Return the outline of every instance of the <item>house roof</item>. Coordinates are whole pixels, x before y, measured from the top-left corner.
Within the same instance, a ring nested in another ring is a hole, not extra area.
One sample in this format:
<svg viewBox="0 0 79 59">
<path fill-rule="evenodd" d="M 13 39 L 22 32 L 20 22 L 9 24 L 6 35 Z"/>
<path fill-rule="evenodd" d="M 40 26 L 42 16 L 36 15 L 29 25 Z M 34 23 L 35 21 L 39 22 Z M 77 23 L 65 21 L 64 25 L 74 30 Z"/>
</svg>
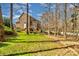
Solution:
<svg viewBox="0 0 79 59">
<path fill-rule="evenodd" d="M 27 15 L 28 14 L 23 12 L 19 18 L 19 20 L 15 23 L 18 23 L 21 17 L 25 14 Z M 31 17 L 34 21 L 38 21 L 39 23 L 39 20 L 37 20 L 33 17 L 29 15 L 27 16 Z"/>
</svg>

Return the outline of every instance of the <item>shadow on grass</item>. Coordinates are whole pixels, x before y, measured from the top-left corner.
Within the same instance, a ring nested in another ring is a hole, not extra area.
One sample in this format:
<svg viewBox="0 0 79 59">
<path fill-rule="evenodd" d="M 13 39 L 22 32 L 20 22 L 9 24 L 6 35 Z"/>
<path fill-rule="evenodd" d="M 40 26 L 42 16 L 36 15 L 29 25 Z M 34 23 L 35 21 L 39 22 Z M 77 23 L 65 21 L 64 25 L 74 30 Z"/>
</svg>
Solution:
<svg viewBox="0 0 79 59">
<path fill-rule="evenodd" d="M 18 53 L 5 55 L 3 56 L 11 56 L 22 55 L 32 53 L 36 53 L 41 52 L 54 50 L 59 49 L 65 49 L 66 48 L 76 46 L 74 45 L 69 45 L 71 46 L 67 46 L 58 48 L 53 48 L 44 50 L 40 50 L 27 52 Z"/>
<path fill-rule="evenodd" d="M 3 47 L 8 46 L 10 44 L 4 43 L 0 43 L 0 48 Z"/>
<path fill-rule="evenodd" d="M 68 41 L 77 42 L 79 40 L 32 40 L 20 41 L 23 39 L 10 39 L 12 40 L 8 40 L 8 42 L 17 43 L 37 43 L 50 42 L 57 42 L 64 41 Z"/>
<path fill-rule="evenodd" d="M 54 40 L 38 40 L 40 41 L 36 40 L 38 41 L 32 40 L 30 40 L 26 41 L 28 40 L 24 41 L 19 41 L 23 39 L 19 39 L 15 41 L 15 38 L 14 40 L 10 40 L 7 42 L 18 43 L 38 43 L 49 42 L 58 42 L 58 40 L 52 41 Z"/>
</svg>

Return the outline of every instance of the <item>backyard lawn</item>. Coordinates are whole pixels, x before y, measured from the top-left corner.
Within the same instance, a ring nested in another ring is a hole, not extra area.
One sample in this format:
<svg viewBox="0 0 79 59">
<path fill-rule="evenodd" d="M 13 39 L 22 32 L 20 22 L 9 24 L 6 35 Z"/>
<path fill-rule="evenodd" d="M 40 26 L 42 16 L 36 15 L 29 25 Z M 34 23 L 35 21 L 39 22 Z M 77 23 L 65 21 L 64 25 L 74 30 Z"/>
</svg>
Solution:
<svg viewBox="0 0 79 59">
<path fill-rule="evenodd" d="M 8 56 L 60 56 L 65 55 L 66 51 L 67 53 L 68 51 L 70 52 L 66 55 L 74 55 L 76 54 L 72 53 L 72 51 L 69 51 L 70 50 L 66 48 L 69 46 L 65 46 L 58 41 L 54 41 L 54 39 L 53 38 L 49 38 L 48 35 L 40 34 L 36 34 L 32 33 L 28 35 L 24 32 L 17 32 L 17 36 L 9 36 L 5 39 L 8 41 L 4 42 L 0 42 L 0 56 L 5 56 L 3 55 Z"/>
<path fill-rule="evenodd" d="M 15 36 L 11 37 L 11 36 L 5 39 L 7 39 L 7 42 L 0 43 L 0 55 L 33 55 L 31 56 L 38 55 L 48 55 L 48 50 L 49 51 L 53 50 L 54 49 L 59 47 L 63 47 L 63 45 L 58 42 L 52 42 L 52 39 L 48 38 L 48 36 L 47 35 L 37 34 L 33 34 L 25 35 L 27 34 L 23 32 L 19 32 L 17 36 Z M 42 52 L 42 54 L 40 54 L 38 53 Z M 56 54 L 52 54 L 50 55 L 54 55 Z M 47 52 L 47 53 L 45 52 L 46 50 Z M 43 53 L 44 52 L 46 53 Z"/>
</svg>

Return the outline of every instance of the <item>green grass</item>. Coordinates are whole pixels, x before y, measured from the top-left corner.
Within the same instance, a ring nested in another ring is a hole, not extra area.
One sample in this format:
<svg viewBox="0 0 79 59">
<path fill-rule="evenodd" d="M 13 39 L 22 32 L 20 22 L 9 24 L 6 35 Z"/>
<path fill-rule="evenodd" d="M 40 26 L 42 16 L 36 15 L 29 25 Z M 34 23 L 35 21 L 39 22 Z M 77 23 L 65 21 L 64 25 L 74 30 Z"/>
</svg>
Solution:
<svg viewBox="0 0 79 59">
<path fill-rule="evenodd" d="M 3 25 L 5 31 L 12 31 L 11 28 Z"/>
<path fill-rule="evenodd" d="M 32 41 L 45 41 L 43 40 L 47 41 L 45 40 L 51 40 L 50 37 L 49 39 L 47 35 L 39 34 L 32 34 L 34 33 L 27 35 L 26 33 L 22 32 L 18 32 L 18 36 L 10 37 L 9 36 L 8 41 L 13 42 L 19 42 Z"/>
<path fill-rule="evenodd" d="M 49 50 L 49 49 L 53 49 L 53 48 L 62 47 L 63 46 L 62 44 L 56 42 L 52 42 L 48 40 L 53 40 L 48 38 L 47 35 L 42 35 L 42 34 L 29 34 L 29 35 L 26 35 L 26 33 L 23 32 L 20 32 L 18 33 L 18 36 L 10 37 L 7 38 L 7 42 L 0 43 L 0 55 L 4 56 L 3 55 L 23 55 L 23 56 L 33 56 L 36 55 L 36 54 L 39 55 L 38 53 L 40 53 L 40 50 L 42 50 L 42 55 L 44 55 L 45 53 L 43 53 L 43 51 Z M 36 51 L 38 51 L 37 53 Z M 47 53 L 46 55 L 48 55 Z M 48 53 L 48 52 L 47 52 Z M 53 54 L 52 54 L 53 55 Z"/>
</svg>

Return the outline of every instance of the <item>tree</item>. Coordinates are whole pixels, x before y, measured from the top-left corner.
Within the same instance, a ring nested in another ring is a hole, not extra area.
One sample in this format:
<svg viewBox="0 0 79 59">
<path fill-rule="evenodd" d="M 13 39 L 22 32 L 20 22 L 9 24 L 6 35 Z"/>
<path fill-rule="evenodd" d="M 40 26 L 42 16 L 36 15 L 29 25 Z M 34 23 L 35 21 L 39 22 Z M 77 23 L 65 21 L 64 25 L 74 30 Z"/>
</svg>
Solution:
<svg viewBox="0 0 79 59">
<path fill-rule="evenodd" d="M 50 35 L 50 23 L 49 25 L 50 17 L 50 12 L 51 4 L 49 2 L 48 7 L 48 35 Z"/>
<path fill-rule="evenodd" d="M 64 28 L 64 37 L 65 41 L 67 38 L 67 34 L 66 36 L 67 30 L 67 3 L 65 3 L 64 7 L 65 5 L 64 14 L 65 14 L 64 17 L 65 22 L 64 25 L 65 25 Z"/>
<path fill-rule="evenodd" d="M 61 20 L 60 19 L 60 4 L 56 3 L 55 6 L 55 23 L 54 21 L 55 25 L 54 23 L 55 27 L 55 36 L 59 36 L 57 35 L 59 34 L 61 25 L 60 24 Z"/>
<path fill-rule="evenodd" d="M 78 40 L 78 36 L 77 27 L 77 14 L 78 16 L 76 8 L 77 8 L 77 7 L 74 3 L 75 8 L 74 13 L 75 13 L 74 20 L 74 27 L 76 32 L 76 36 L 75 39 Z"/>
<path fill-rule="evenodd" d="M 27 30 L 26 28 L 27 31 L 27 34 L 29 34 L 28 25 L 28 10 L 29 6 L 27 2 L 27 18 L 26 16 L 27 20 L 26 18 L 27 23 L 25 24 L 27 24 L 26 26 Z"/>
<path fill-rule="evenodd" d="M 56 19 L 55 26 L 55 33 L 56 31 L 55 36 L 59 35 L 58 34 L 58 14 L 59 16 L 58 12 L 59 6 L 58 5 L 60 4 L 56 4 L 55 15 L 55 21 Z"/>
<path fill-rule="evenodd" d="M 49 31 L 47 32 L 49 36 L 50 34 L 50 22 L 51 16 L 50 18 L 51 14 L 50 16 L 51 10 L 51 3 L 43 3 L 45 4 L 41 4 L 45 7 L 44 13 L 45 11 L 46 16 L 44 15 L 41 17 L 45 19 L 44 20 L 42 19 L 41 21 L 42 27 L 41 27 L 43 31 L 47 31 L 45 30 Z M 43 24 L 48 26 L 46 26 L 47 28 L 46 29 L 42 26 L 44 25 Z"/>
<path fill-rule="evenodd" d="M 78 40 L 78 35 L 77 22 L 77 15 L 78 17 L 77 10 L 77 5 L 75 3 L 71 5 L 75 6 L 74 7 L 74 13 L 70 16 L 72 17 L 73 29 L 73 34 L 75 34 L 76 32 L 76 37 L 74 37 L 74 41 L 75 39 Z M 74 36 L 75 35 L 73 35 L 73 36 Z"/>
<path fill-rule="evenodd" d="M 4 34 L 3 22 L 2 14 L 1 7 L 1 3 L 0 6 L 0 40 L 1 42 L 5 41 Z"/>
<path fill-rule="evenodd" d="M 14 4 L 10 3 L 10 27 L 14 32 L 13 23 L 13 5 Z"/>
</svg>

